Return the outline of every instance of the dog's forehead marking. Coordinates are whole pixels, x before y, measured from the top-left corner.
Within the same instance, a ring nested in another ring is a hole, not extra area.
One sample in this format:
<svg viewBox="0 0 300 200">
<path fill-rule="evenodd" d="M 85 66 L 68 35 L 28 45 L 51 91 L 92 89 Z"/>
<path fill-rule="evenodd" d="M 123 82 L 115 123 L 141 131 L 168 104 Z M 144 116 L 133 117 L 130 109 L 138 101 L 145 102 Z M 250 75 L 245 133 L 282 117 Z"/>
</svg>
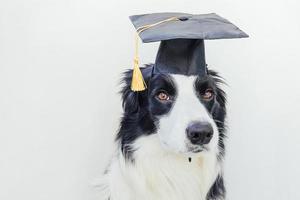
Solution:
<svg viewBox="0 0 300 200">
<path fill-rule="evenodd" d="M 203 104 L 200 102 L 195 90 L 195 83 L 198 77 L 196 76 L 175 75 L 170 75 L 172 78 L 177 91 L 177 95 L 173 109 L 185 109 L 185 111 L 191 114 L 191 113 L 195 113 L 195 110 L 192 109 L 197 109 L 197 113 L 201 112 L 206 118 L 206 110 Z"/>
<path fill-rule="evenodd" d="M 177 91 L 177 96 L 171 112 L 175 110 L 175 113 L 180 114 L 186 114 L 186 117 L 191 118 L 196 117 L 195 120 L 206 121 L 210 118 L 210 117 L 204 105 L 200 101 L 195 88 L 195 84 L 198 77 L 196 76 L 191 76 L 179 75 L 175 74 L 177 75 L 170 75 L 172 78 Z"/>
<path fill-rule="evenodd" d="M 193 89 L 194 87 L 195 80 L 197 79 L 197 76 L 189 76 L 181 75 L 173 74 L 175 75 L 170 75 L 171 79 L 173 80 L 175 84 L 178 89 L 185 89 L 180 91 L 185 92 L 189 91 L 191 90 L 186 90 L 187 88 L 188 87 Z"/>
</svg>

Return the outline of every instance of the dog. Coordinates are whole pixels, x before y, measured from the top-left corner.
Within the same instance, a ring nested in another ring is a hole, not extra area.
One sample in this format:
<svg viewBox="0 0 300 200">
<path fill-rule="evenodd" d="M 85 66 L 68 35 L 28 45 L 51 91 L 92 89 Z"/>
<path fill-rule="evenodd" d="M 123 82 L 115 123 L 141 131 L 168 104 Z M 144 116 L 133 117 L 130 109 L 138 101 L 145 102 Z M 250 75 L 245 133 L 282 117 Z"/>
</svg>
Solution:
<svg viewBox="0 0 300 200">
<path fill-rule="evenodd" d="M 226 82 L 214 71 L 208 69 L 206 77 L 189 76 L 173 74 L 153 74 L 153 64 L 148 64 L 141 70 L 148 87 L 144 92 L 133 92 L 130 88 L 132 73 L 131 69 L 124 73 L 123 84 L 121 91 L 124 112 L 116 139 L 116 152 L 104 173 L 103 190 L 104 198 L 108 200 L 225 200 L 225 189 L 223 179 L 223 169 L 222 165 L 225 151 L 224 141 L 226 137 L 226 127 L 225 123 L 226 111 L 226 95 L 221 86 Z"/>
</svg>

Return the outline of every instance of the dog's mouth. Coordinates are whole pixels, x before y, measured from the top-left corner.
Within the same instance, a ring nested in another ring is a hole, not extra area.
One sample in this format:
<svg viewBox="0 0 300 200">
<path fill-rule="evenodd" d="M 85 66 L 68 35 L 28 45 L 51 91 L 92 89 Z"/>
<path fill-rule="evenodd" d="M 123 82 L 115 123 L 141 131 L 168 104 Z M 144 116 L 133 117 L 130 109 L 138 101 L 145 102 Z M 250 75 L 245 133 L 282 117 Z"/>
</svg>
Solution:
<svg viewBox="0 0 300 200">
<path fill-rule="evenodd" d="M 188 162 L 192 163 L 190 162 L 192 162 L 192 158 L 195 157 L 192 155 L 203 152 L 204 151 L 208 151 L 208 148 L 204 146 L 190 146 L 186 149 L 188 149 Z"/>
<path fill-rule="evenodd" d="M 210 150 L 208 146 L 206 145 L 194 145 L 190 143 L 185 142 L 185 148 L 183 150 L 169 149 L 168 145 L 167 143 L 163 141 L 162 144 L 163 144 L 162 147 L 166 150 L 170 151 L 171 152 L 175 152 L 181 154 L 195 154 L 203 152 L 208 152 Z"/>
<path fill-rule="evenodd" d="M 196 149 L 191 151 L 193 153 L 199 153 L 203 151 L 203 149 Z"/>
<path fill-rule="evenodd" d="M 204 146 L 189 146 L 188 148 L 187 146 L 188 152 L 193 153 L 199 153 L 204 151 L 208 151 L 208 148 Z"/>
</svg>

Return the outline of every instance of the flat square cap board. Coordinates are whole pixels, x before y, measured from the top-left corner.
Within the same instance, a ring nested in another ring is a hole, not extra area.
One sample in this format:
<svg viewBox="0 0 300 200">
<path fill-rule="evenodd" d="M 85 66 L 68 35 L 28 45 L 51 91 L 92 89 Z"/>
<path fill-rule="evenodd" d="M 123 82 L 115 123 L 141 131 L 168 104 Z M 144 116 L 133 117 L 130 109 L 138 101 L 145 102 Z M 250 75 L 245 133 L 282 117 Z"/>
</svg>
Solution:
<svg viewBox="0 0 300 200">
<path fill-rule="evenodd" d="M 138 34 L 144 43 L 150 42 L 154 42 L 166 40 L 183 38 L 188 39 L 218 39 L 241 38 L 248 37 L 248 35 L 242 31 L 236 26 L 227 20 L 214 13 L 208 14 L 202 14 L 196 15 L 184 13 L 151 13 L 153 14 L 136 15 L 130 16 L 130 19 L 137 30 L 140 27 L 150 24 L 156 23 L 169 18 L 174 17 L 178 18 L 180 20 L 175 20 L 171 22 L 162 23 L 156 26 L 150 28 Z"/>
<path fill-rule="evenodd" d="M 161 42 L 158 51 L 154 65 L 154 73 L 180 74 L 188 76 L 192 75 L 205 76 L 207 72 L 206 66 L 205 55 L 204 40 L 241 38 L 245 38 L 249 36 L 233 24 L 227 20 L 214 13 L 208 14 L 201 14 L 197 15 L 185 13 L 175 13 L 169 12 L 167 13 L 156 13 L 130 16 L 130 19 L 137 31 L 138 35 L 144 43 L 155 42 Z"/>
</svg>

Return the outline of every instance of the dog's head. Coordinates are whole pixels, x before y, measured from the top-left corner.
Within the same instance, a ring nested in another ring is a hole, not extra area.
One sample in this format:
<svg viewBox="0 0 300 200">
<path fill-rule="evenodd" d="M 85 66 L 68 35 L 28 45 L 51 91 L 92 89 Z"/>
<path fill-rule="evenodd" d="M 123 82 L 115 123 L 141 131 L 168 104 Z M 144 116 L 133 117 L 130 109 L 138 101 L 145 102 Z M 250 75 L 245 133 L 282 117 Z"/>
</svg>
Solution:
<svg viewBox="0 0 300 200">
<path fill-rule="evenodd" d="M 209 71 L 206 77 L 189 76 L 168 74 L 158 74 L 152 75 L 152 64 L 141 69 L 148 87 L 145 91 L 139 93 L 130 91 L 131 71 L 127 72 L 124 79 L 125 84 L 122 92 L 124 111 L 124 115 L 118 137 L 123 139 L 122 144 L 125 146 L 141 135 L 158 134 L 162 146 L 171 151 L 181 153 L 197 153 L 203 151 L 214 151 L 218 150 L 222 154 L 224 146 L 223 142 L 224 134 L 224 119 L 226 114 L 225 103 L 225 93 L 218 86 L 222 82 L 221 78 L 213 71 Z"/>
</svg>

